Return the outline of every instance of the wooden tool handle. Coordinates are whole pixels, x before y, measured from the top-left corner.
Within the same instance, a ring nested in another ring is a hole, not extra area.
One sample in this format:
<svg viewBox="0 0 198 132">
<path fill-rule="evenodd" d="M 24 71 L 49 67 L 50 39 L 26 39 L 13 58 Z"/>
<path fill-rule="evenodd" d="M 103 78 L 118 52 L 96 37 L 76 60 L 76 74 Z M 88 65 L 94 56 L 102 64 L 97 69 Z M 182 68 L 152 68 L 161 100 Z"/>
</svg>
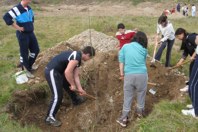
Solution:
<svg viewBox="0 0 198 132">
<path fill-rule="evenodd" d="M 179 65 L 174 66 L 169 69 L 171 70 L 177 68 L 191 61 L 192 60 L 188 60 L 184 62 Z"/>
<path fill-rule="evenodd" d="M 85 94 L 85 96 L 86 96 L 95 100 L 96 100 L 96 97 L 93 96 L 89 94 Z"/>
<path fill-rule="evenodd" d="M 147 82 L 148 86 L 149 85 L 157 86 L 158 84 L 157 83 Z"/>
<path fill-rule="evenodd" d="M 86 93 L 85 95 L 82 95 L 92 99 L 96 100 L 96 97 L 95 97 L 91 95 Z M 76 89 L 76 90 L 74 91 L 79 93 L 81 92 Z"/>
<path fill-rule="evenodd" d="M 155 59 L 155 56 L 157 48 L 158 42 L 158 38 L 156 36 L 155 41 L 155 45 L 153 54 L 153 58 L 151 59 Z"/>
</svg>

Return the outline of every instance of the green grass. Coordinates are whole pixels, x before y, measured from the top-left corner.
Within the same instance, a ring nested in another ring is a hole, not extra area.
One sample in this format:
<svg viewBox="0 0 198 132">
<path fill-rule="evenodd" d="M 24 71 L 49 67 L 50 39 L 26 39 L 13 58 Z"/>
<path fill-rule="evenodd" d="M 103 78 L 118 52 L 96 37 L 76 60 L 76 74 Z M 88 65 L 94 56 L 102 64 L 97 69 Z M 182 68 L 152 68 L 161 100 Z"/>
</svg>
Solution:
<svg viewBox="0 0 198 132">
<path fill-rule="evenodd" d="M 52 16 L 54 17 L 46 16 L 40 17 L 36 15 L 35 22 L 35 32 L 40 46 L 41 52 L 53 46 L 62 41 L 64 41 L 75 35 L 80 33 L 85 30 L 89 28 L 89 18 L 86 16 L 81 17 L 69 16 Z M 15 34 L 15 30 L 10 27 L 6 26 L 4 22 L 0 21 L 0 73 L 0 87 L 1 85 L 0 94 L 0 106 L 4 105 L 10 100 L 11 94 L 14 90 L 19 89 L 28 89 L 28 86 L 24 85 L 16 85 L 15 81 L 12 77 L 15 72 L 16 64 L 19 60 L 19 48 L 17 40 Z M 171 131 L 176 130 L 180 131 L 187 130 L 194 131 L 197 125 L 193 119 L 186 117 L 180 116 L 180 111 L 183 105 L 184 104 L 177 103 L 163 102 L 155 107 L 154 112 L 147 118 L 138 123 L 138 127 L 142 129 L 139 131 L 155 131 L 159 130 L 159 127 L 165 128 L 167 126 L 171 126 L 166 129 Z M 138 17 L 132 16 L 120 16 L 115 17 L 107 16 L 99 16 L 101 17 L 92 16 L 90 18 L 91 22 L 90 27 L 100 32 L 102 32 L 108 35 L 114 36 L 117 29 L 117 24 L 121 22 L 125 24 L 127 29 L 132 29 L 137 28 L 145 33 L 149 36 L 153 36 L 156 31 L 156 23 L 158 18 L 154 17 L 147 17 L 143 16 Z M 191 32 L 198 32 L 198 28 L 197 18 L 190 18 L 172 19 L 171 20 L 175 29 L 181 26 Z M 10 122 L 7 115 L 2 114 L 4 115 L 0 115 L 0 132 L 7 129 L 9 130 L 17 128 L 17 130 L 26 131 L 26 129 L 31 131 L 32 127 L 25 128 L 21 128 L 16 122 Z M 181 55 L 181 51 L 172 51 L 172 64 L 174 65 L 179 59 Z M 0 16 L 2 16 L 6 9 L 3 6 L 0 12 Z M 153 47 L 149 45 L 149 54 L 152 55 Z M 186 65 L 183 70 L 188 75 L 188 65 Z M 38 6 L 35 13 L 43 13 Z M 162 58 L 162 62 L 164 62 L 165 54 L 165 50 Z M 180 42 L 178 42 L 174 45 L 180 45 Z M 190 119 L 189 123 L 184 121 Z M 185 125 L 186 122 L 189 126 Z"/>
<path fill-rule="evenodd" d="M 27 125 L 23 127 L 22 127 L 15 121 L 9 119 L 9 115 L 7 114 L 1 114 L 0 117 L 0 131 L 3 132 L 41 132 L 41 130 L 40 130 L 34 126 L 33 125 L 31 126 Z"/>
<path fill-rule="evenodd" d="M 185 109 L 185 105 L 187 104 L 184 104 L 177 102 L 163 101 L 156 105 L 155 105 L 154 109 L 150 115 L 146 118 L 142 119 L 139 121 L 138 122 L 134 128 L 135 131 L 146 132 L 182 132 L 180 131 L 187 132 L 193 132 L 197 131 L 198 127 L 198 123 L 197 120 L 192 117 L 188 116 L 185 116 L 181 114 L 181 109 Z"/>
</svg>

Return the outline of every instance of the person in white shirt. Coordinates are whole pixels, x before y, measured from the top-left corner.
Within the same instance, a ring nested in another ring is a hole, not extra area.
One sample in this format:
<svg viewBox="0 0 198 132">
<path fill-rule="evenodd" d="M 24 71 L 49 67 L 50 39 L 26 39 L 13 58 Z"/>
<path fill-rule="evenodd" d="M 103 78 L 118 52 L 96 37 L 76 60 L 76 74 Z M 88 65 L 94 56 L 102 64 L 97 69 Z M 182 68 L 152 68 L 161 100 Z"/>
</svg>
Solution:
<svg viewBox="0 0 198 132">
<path fill-rule="evenodd" d="M 163 51 L 166 47 L 167 46 L 166 58 L 165 67 L 170 67 L 171 53 L 172 48 L 175 40 L 175 33 L 174 29 L 172 25 L 172 23 L 171 23 L 167 20 L 167 16 L 163 15 L 161 15 L 158 20 L 157 29 L 157 37 L 158 39 L 161 31 L 162 37 L 158 43 L 159 45 L 160 43 L 160 46 L 155 56 L 155 60 L 156 60 L 160 61 L 161 57 Z"/>
<path fill-rule="evenodd" d="M 196 7 L 193 3 L 191 8 L 192 16 L 193 17 L 195 17 L 196 13 Z"/>
</svg>

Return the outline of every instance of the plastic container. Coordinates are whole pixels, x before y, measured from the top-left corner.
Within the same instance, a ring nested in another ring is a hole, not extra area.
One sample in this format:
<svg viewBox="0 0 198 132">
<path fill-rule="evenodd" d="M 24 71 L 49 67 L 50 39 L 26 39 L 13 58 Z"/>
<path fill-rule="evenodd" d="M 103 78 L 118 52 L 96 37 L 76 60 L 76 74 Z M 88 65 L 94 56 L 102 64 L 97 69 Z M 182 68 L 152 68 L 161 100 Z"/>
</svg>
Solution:
<svg viewBox="0 0 198 132">
<path fill-rule="evenodd" d="M 15 74 L 14 76 L 17 84 L 22 84 L 28 82 L 28 77 L 26 76 L 26 72 L 24 71 L 20 71 L 16 73 Z"/>
</svg>

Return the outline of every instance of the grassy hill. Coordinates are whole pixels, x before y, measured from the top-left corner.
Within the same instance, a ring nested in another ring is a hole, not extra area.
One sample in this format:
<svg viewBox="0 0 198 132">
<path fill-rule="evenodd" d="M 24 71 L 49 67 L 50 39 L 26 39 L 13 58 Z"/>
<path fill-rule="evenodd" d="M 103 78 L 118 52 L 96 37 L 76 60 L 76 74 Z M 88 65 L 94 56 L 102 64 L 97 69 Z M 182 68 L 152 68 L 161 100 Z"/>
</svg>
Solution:
<svg viewBox="0 0 198 132">
<path fill-rule="evenodd" d="M 84 4 L 89 4 L 105 2 L 119 3 L 123 3 L 124 2 L 129 4 L 129 3 L 137 5 L 135 4 L 138 4 L 144 2 L 152 2 L 156 3 L 163 2 L 173 2 L 173 0 L 32 0 L 32 3 L 37 4 L 79 4 L 77 5 Z M 3 4 L 11 4 L 19 2 L 21 0 L 2 0 L 0 3 Z M 191 4 L 193 3 L 197 3 L 198 1 L 196 0 L 174 0 L 174 2 L 181 2 L 181 3 L 183 2 Z"/>
<path fill-rule="evenodd" d="M 45 15 L 45 12 L 53 14 L 54 12 L 46 10 L 46 12 L 42 7 L 38 7 L 37 4 L 34 4 L 36 16 L 35 21 L 35 32 L 37 36 L 40 46 L 42 52 L 43 51 L 54 46 L 55 45 L 60 42 L 66 40 L 75 35 L 85 30 L 89 27 L 88 22 L 88 16 L 59 15 L 56 14 L 52 15 Z M 16 65 L 19 60 L 18 43 L 16 38 L 14 29 L 5 25 L 4 21 L 0 21 L 0 53 L 1 57 L 0 66 L 0 83 L 1 87 L 0 92 L 0 105 L 2 110 L 7 103 L 7 102 L 11 100 L 12 92 L 17 89 L 28 89 L 29 87 L 25 85 L 16 85 L 14 78 L 11 77 L 16 71 Z M 185 101 L 177 102 L 170 103 L 169 101 L 165 101 L 161 103 L 156 105 L 155 110 L 145 119 L 138 122 L 137 127 L 137 131 L 160 131 L 158 130 L 167 131 L 196 131 L 198 125 L 196 121 L 190 117 L 182 117 L 180 111 L 189 100 Z M 129 15 L 123 16 L 111 16 L 109 13 L 109 16 L 91 16 L 91 27 L 99 31 L 109 35 L 114 35 L 116 31 L 116 24 L 119 22 L 124 22 L 127 28 L 130 29 L 137 27 L 141 30 L 147 33 L 148 36 L 154 36 L 155 34 L 157 17 L 149 16 L 133 16 Z M 28 126 L 22 127 L 16 122 L 10 121 L 10 117 L 5 113 L 1 113 L 0 118 L 0 131 L 10 131 L 15 130 L 21 132 L 38 131 L 37 128 Z M 175 29 L 179 27 L 185 27 L 188 31 L 193 32 L 198 32 L 197 26 L 198 28 L 197 18 L 187 17 L 189 18 L 181 17 L 183 18 L 170 19 L 174 25 Z M 51 4 L 58 4 L 63 3 L 67 4 L 67 1 L 59 0 L 36 0 L 40 3 Z M 175 64 L 182 53 L 176 50 L 175 50 L 173 54 L 173 59 L 172 63 Z M 68 3 L 73 4 L 77 3 L 82 4 L 88 4 L 94 1 L 88 0 L 83 1 L 81 0 L 68 1 Z M 0 7 L 0 17 L 7 11 L 9 7 Z M 129 3 L 133 2 L 136 4 L 144 1 L 138 0 L 133 0 L 135 1 L 128 0 Z M 122 1 L 118 0 L 111 0 L 111 2 L 115 2 L 118 3 Z M 186 66 L 183 71 L 188 72 L 188 66 Z M 152 54 L 152 45 L 149 49 L 149 53 Z M 157 2 L 165 2 L 161 0 L 158 1 L 154 0 L 150 1 Z M 17 1 L 10 0 L 10 4 Z M 99 0 L 96 2 L 104 2 L 104 0 Z M 164 62 L 164 55 L 162 58 L 162 62 Z M 176 44 L 177 45 L 181 44 L 178 41 Z M 171 115 L 171 118 L 168 118 L 168 115 Z M 5 5 L 5 1 L 2 1 Z M 130 131 L 130 128 L 127 129 Z"/>
</svg>

